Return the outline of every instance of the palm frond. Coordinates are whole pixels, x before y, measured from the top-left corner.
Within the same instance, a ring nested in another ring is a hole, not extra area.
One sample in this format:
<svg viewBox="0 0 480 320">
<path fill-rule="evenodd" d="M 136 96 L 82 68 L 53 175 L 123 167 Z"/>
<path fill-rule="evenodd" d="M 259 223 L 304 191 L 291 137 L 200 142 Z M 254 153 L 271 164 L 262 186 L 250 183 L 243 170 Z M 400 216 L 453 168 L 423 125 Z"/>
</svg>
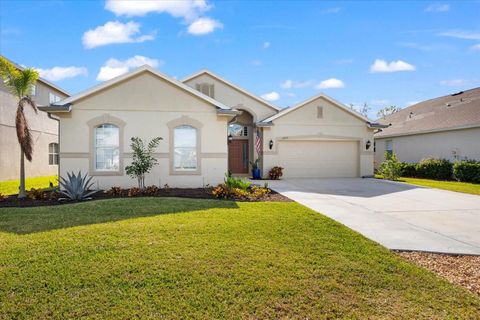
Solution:
<svg viewBox="0 0 480 320">
<path fill-rule="evenodd" d="M 27 120 L 24 111 L 25 105 L 30 105 L 37 114 L 38 112 L 35 103 L 30 97 L 26 96 L 21 98 L 18 105 L 16 116 L 16 124 L 17 138 L 23 152 L 28 161 L 32 161 L 33 151 L 33 140 Z"/>
</svg>

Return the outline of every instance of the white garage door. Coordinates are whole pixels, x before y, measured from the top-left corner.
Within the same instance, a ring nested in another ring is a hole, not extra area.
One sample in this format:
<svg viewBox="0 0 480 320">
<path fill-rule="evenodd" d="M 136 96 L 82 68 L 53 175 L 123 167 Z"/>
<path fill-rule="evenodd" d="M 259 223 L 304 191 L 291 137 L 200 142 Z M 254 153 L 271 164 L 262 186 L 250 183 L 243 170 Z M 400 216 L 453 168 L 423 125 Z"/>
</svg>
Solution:
<svg viewBox="0 0 480 320">
<path fill-rule="evenodd" d="M 279 144 L 279 163 L 284 169 L 284 178 L 321 178 L 344 177 L 359 177 L 359 169 L 358 142 L 352 141 L 281 141 Z"/>
</svg>

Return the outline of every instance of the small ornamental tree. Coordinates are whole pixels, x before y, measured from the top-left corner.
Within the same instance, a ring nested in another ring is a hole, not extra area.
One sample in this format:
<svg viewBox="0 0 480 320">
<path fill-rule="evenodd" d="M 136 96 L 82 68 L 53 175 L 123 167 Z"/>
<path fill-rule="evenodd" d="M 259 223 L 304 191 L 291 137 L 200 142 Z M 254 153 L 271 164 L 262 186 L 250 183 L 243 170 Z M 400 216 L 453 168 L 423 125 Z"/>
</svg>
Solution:
<svg viewBox="0 0 480 320">
<path fill-rule="evenodd" d="M 131 137 L 131 147 L 133 151 L 133 160 L 131 164 L 125 168 L 128 175 L 133 178 L 137 178 L 138 182 L 138 188 L 142 189 L 145 188 L 145 174 L 150 172 L 151 169 L 159 162 L 154 158 L 153 153 L 155 149 L 163 138 L 157 137 L 151 140 L 146 147 L 141 138 L 137 137 Z"/>
<path fill-rule="evenodd" d="M 382 175 L 384 179 L 396 181 L 401 175 L 402 171 L 402 163 L 399 161 L 394 153 L 385 152 L 385 161 L 381 163 L 379 170 L 379 173 Z"/>
</svg>

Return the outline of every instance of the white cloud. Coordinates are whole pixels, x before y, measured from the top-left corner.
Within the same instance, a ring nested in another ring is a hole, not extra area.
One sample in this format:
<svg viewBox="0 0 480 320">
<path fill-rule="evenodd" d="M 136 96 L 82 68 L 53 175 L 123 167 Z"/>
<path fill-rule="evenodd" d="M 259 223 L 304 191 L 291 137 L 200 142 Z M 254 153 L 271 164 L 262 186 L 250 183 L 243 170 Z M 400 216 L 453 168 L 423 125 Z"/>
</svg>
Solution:
<svg viewBox="0 0 480 320">
<path fill-rule="evenodd" d="M 201 16 L 204 12 L 208 11 L 211 7 L 205 0 L 173 0 L 163 1 L 141 0 L 107 0 L 104 7 L 118 16 L 143 16 L 149 13 L 166 13 L 177 18 L 182 18 L 188 21 L 192 21 Z"/>
<path fill-rule="evenodd" d="M 341 88 L 345 87 L 345 83 L 342 81 L 338 79 L 334 78 L 329 78 L 331 79 L 323 80 L 314 88 L 319 89 L 339 88 Z"/>
<path fill-rule="evenodd" d="M 291 80 L 287 80 L 280 84 L 281 89 L 303 88 L 310 87 L 314 85 L 316 81 L 312 80 L 306 80 L 308 81 L 299 82 Z"/>
<path fill-rule="evenodd" d="M 386 60 L 376 59 L 372 66 L 370 68 L 370 72 L 372 73 L 391 72 L 410 71 L 414 71 L 416 67 L 402 60 L 392 61 L 389 64 Z"/>
<path fill-rule="evenodd" d="M 460 30 L 456 29 L 458 30 L 452 30 L 443 32 L 438 34 L 438 35 L 442 36 L 471 40 L 480 40 L 480 32 L 478 31 Z"/>
<path fill-rule="evenodd" d="M 462 86 L 467 84 L 467 81 L 464 79 L 451 79 L 449 80 L 444 80 L 440 81 L 440 84 L 446 86 Z"/>
<path fill-rule="evenodd" d="M 208 17 L 204 17 L 203 14 L 213 7 L 205 0 L 134 0 L 106 0 L 105 8 L 118 16 L 143 16 L 149 13 L 165 13 L 177 18 L 181 18 L 188 26 L 187 32 L 194 35 L 204 35 L 210 33 L 219 28 L 223 28 L 223 24 L 217 20 Z"/>
<path fill-rule="evenodd" d="M 271 43 L 269 42 L 264 42 L 262 46 L 264 50 L 265 49 L 268 49 L 271 45 Z"/>
<path fill-rule="evenodd" d="M 279 93 L 278 93 L 274 91 L 273 92 L 262 94 L 264 95 L 261 95 L 262 98 L 268 101 L 275 101 L 279 99 L 280 97 Z"/>
<path fill-rule="evenodd" d="M 36 68 L 39 73 L 40 77 L 50 81 L 58 81 L 69 78 L 73 78 L 79 76 L 88 76 L 88 70 L 84 67 L 77 67 L 73 66 L 65 67 L 60 67 L 56 66 L 50 69 L 46 69 Z"/>
<path fill-rule="evenodd" d="M 473 50 L 480 51 L 480 42 L 479 44 L 474 45 L 470 48 Z"/>
<path fill-rule="evenodd" d="M 450 6 L 447 4 L 434 3 L 434 4 L 429 5 L 425 10 L 428 12 L 446 12 L 450 10 Z"/>
<path fill-rule="evenodd" d="M 101 68 L 97 76 L 97 81 L 105 81 L 121 75 L 126 73 L 132 69 L 146 64 L 156 68 L 164 64 L 164 62 L 156 59 L 149 58 L 144 56 L 137 55 L 126 60 L 122 61 L 112 58 L 107 61 Z"/>
<path fill-rule="evenodd" d="M 216 20 L 210 18 L 204 17 L 203 18 L 199 18 L 191 23 L 187 29 L 188 33 L 192 34 L 193 35 L 204 35 L 212 32 L 216 29 L 219 28 L 223 28 L 223 24 Z"/>
<path fill-rule="evenodd" d="M 154 34 L 148 35 L 139 35 L 140 31 L 140 24 L 132 21 L 125 23 L 125 24 L 118 21 L 109 21 L 107 23 L 92 30 L 85 32 L 83 36 L 83 44 L 85 48 L 89 49 L 100 46 L 117 43 L 125 43 L 142 42 L 154 39 L 155 35 Z"/>
<path fill-rule="evenodd" d="M 287 95 L 287 96 L 291 98 L 295 98 L 297 95 L 295 93 L 289 92 L 285 94 Z"/>
</svg>

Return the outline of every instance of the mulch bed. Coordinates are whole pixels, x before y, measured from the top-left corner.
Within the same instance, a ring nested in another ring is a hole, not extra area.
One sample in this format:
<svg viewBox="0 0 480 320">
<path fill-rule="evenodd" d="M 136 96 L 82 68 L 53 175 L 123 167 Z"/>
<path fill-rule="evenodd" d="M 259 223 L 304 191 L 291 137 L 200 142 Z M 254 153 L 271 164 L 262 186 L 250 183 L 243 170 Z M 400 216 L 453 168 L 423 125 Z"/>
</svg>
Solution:
<svg viewBox="0 0 480 320">
<path fill-rule="evenodd" d="M 443 254 L 419 252 L 398 252 L 398 254 L 404 258 L 441 276 L 450 282 L 464 287 L 475 294 L 480 295 L 480 256 L 460 255 Z"/>
<path fill-rule="evenodd" d="M 212 188 L 169 188 L 167 189 L 162 189 L 154 195 L 138 195 L 130 197 L 125 193 L 119 196 L 113 196 L 101 191 L 91 196 L 92 200 L 87 201 L 91 201 L 103 199 L 143 197 L 177 197 L 186 198 L 207 199 L 226 200 L 222 199 L 218 199 L 211 195 Z M 72 201 L 59 201 L 56 199 L 45 199 L 35 200 L 28 198 L 18 199 L 17 195 L 10 195 L 0 200 L 0 207 L 32 207 L 43 206 L 60 205 L 72 203 Z M 292 200 L 272 190 L 271 193 L 261 198 L 253 200 L 254 199 L 227 199 L 226 201 L 258 202 L 291 202 Z"/>
</svg>

